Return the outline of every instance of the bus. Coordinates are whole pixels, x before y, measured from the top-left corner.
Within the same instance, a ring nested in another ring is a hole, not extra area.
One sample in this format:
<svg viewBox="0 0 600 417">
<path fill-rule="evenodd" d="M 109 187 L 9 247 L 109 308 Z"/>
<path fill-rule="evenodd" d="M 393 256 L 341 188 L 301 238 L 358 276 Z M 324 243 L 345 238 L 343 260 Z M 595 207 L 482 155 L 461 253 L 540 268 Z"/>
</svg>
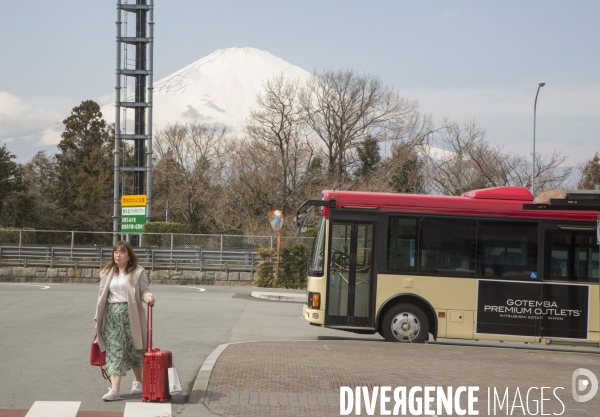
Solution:
<svg viewBox="0 0 600 417">
<path fill-rule="evenodd" d="M 368 334 L 380 333 L 387 341 L 417 343 L 439 338 L 598 346 L 600 325 L 599 259 L 600 191 L 563 192 L 559 197 L 538 202 L 526 187 L 504 186 L 466 192 L 461 196 L 420 195 L 345 191 L 324 191 L 322 200 L 308 200 L 298 210 L 296 219 L 305 218 L 311 206 L 319 207 L 320 219 L 307 268 L 307 300 L 303 307 L 303 318 L 312 325 Z"/>
</svg>

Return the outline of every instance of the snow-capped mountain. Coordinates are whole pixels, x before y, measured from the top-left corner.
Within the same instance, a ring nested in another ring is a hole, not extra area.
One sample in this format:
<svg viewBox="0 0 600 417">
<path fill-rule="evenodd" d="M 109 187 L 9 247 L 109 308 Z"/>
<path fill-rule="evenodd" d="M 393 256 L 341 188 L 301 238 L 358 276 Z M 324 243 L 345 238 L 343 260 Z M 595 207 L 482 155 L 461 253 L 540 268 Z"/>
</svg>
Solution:
<svg viewBox="0 0 600 417">
<path fill-rule="evenodd" d="M 203 123 L 215 123 L 226 126 L 232 132 L 239 132 L 250 110 L 256 107 L 256 95 L 262 91 L 265 81 L 283 73 L 287 77 L 303 82 L 312 77 L 310 73 L 275 56 L 266 51 L 246 47 L 221 49 L 154 83 L 153 112 L 153 132 L 163 128 L 168 124 L 189 122 L 196 119 Z M 114 123 L 115 109 L 114 103 L 102 107 L 103 117 L 110 123 Z M 132 134 L 134 113 L 130 108 L 127 112 L 127 131 Z M 133 86 L 132 79 L 128 88 Z M 123 126 L 123 115 L 120 120 Z"/>
</svg>

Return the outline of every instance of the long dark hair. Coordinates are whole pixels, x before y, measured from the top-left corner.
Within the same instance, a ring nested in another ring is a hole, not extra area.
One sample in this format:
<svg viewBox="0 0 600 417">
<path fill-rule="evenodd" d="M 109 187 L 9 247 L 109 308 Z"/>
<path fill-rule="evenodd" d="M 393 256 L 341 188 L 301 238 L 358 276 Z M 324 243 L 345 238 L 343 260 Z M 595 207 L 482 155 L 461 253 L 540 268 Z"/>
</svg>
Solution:
<svg viewBox="0 0 600 417">
<path fill-rule="evenodd" d="M 114 246 L 112 251 L 111 260 L 104 267 L 101 271 L 108 271 L 112 268 L 115 273 L 118 273 L 119 269 L 117 264 L 114 259 L 114 252 L 118 249 L 125 248 L 129 256 L 129 260 L 127 265 L 124 271 L 127 274 L 136 269 L 138 265 L 139 259 L 135 253 L 130 243 L 126 241 L 118 241 Z"/>
</svg>

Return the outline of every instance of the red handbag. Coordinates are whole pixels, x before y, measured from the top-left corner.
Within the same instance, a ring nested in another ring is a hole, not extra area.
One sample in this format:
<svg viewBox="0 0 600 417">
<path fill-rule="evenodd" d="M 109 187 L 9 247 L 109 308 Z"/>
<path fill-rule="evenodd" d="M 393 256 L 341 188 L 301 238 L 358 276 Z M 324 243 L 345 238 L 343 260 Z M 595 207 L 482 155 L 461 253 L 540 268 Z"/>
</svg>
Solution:
<svg viewBox="0 0 600 417">
<path fill-rule="evenodd" d="M 97 341 L 97 337 L 95 336 L 92 343 L 90 355 L 90 364 L 94 366 L 98 366 L 103 367 L 106 363 L 106 357 L 105 352 L 102 352 Z M 106 372 L 105 368 L 101 368 L 102 374 L 104 378 L 110 381 L 110 378 Z"/>
<path fill-rule="evenodd" d="M 107 363 L 106 362 L 105 352 L 102 352 L 97 341 L 97 337 L 94 337 L 92 344 L 90 356 L 90 364 L 94 366 L 103 366 Z"/>
</svg>

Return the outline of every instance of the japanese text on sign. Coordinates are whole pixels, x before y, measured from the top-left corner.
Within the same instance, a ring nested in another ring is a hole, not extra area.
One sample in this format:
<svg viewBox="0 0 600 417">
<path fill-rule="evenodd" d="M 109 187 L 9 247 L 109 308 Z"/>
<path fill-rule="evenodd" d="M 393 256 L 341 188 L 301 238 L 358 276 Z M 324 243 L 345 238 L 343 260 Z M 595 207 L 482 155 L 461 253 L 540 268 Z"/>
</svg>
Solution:
<svg viewBox="0 0 600 417">
<path fill-rule="evenodd" d="M 122 216 L 131 215 L 129 216 L 136 215 L 146 215 L 146 207 L 122 207 L 121 212 Z"/>
<path fill-rule="evenodd" d="M 123 195 L 121 201 L 121 205 L 124 206 L 145 206 L 147 203 L 146 195 Z"/>
<path fill-rule="evenodd" d="M 123 231 L 127 231 L 142 232 L 144 227 L 144 224 L 121 224 L 121 230 Z"/>
</svg>

